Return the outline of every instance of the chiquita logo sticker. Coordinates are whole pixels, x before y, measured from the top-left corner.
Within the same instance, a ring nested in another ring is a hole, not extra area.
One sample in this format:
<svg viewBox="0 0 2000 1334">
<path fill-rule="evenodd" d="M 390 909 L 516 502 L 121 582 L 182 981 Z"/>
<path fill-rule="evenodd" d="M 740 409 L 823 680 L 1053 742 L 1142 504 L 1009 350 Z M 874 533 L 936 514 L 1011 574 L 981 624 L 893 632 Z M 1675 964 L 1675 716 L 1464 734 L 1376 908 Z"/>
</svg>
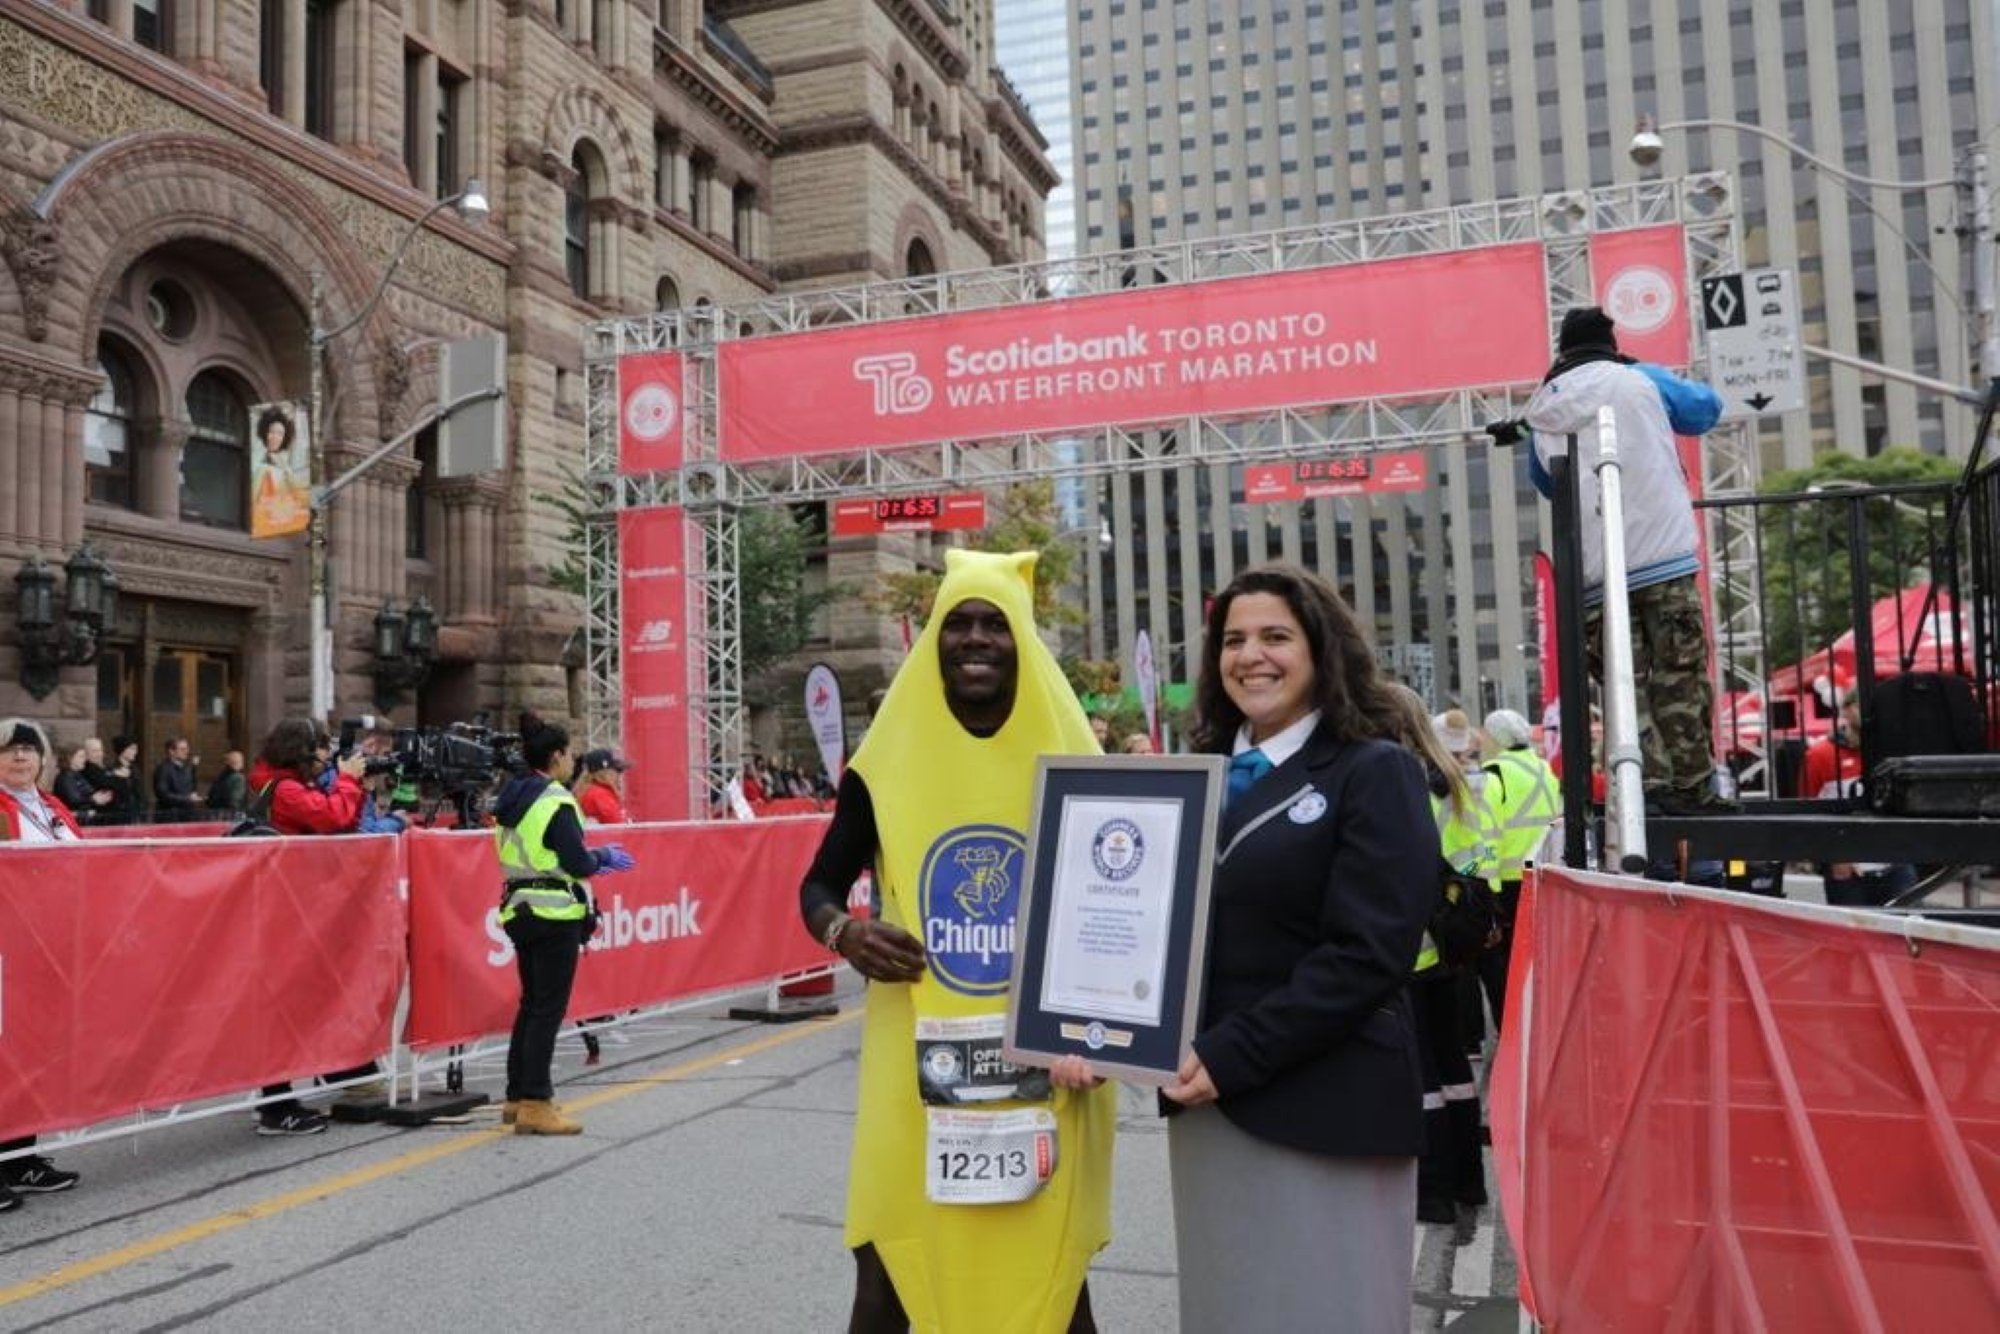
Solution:
<svg viewBox="0 0 2000 1334">
<path fill-rule="evenodd" d="M 1021 833 L 1000 826 L 982 825 L 952 829 L 940 837 L 926 854 L 919 876 L 920 906 L 929 968 L 943 985 L 962 994 L 978 996 L 998 995 L 1006 989 L 1011 972 L 1015 922 L 1025 847 Z"/>
</svg>

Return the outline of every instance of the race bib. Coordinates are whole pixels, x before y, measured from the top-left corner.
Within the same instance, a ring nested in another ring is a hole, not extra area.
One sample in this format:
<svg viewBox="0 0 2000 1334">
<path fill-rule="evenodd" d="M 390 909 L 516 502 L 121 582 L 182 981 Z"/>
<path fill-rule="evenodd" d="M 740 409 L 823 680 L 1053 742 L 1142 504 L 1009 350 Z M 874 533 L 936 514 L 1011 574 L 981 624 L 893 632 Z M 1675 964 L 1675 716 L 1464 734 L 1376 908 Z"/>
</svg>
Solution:
<svg viewBox="0 0 2000 1334">
<path fill-rule="evenodd" d="M 1046 1070 L 1015 1065 L 1003 1059 L 1004 1014 L 956 1018 L 919 1018 L 915 1026 L 919 1092 L 927 1104 L 947 1106 L 1004 1101 L 1044 1101 L 1050 1097 L 1051 1087 Z"/>
<path fill-rule="evenodd" d="M 1043 1108 L 985 1111 L 932 1107 L 926 1109 L 926 1196 L 932 1203 L 974 1205 L 1013 1203 L 1030 1199 L 1047 1184 L 1058 1162 L 1057 1121 L 1052 1111 Z"/>
</svg>

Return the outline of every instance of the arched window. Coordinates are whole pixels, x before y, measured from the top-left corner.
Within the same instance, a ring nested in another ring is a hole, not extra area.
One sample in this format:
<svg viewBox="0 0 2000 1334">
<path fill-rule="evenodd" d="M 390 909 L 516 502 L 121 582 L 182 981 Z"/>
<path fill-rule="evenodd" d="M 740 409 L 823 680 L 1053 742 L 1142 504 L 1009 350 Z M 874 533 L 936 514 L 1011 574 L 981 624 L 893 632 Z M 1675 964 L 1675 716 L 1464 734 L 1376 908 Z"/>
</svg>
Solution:
<svg viewBox="0 0 2000 1334">
<path fill-rule="evenodd" d="M 911 240 L 906 251 L 905 268 L 905 276 L 916 277 L 931 275 L 937 272 L 936 262 L 927 243 L 919 237 Z"/>
<path fill-rule="evenodd" d="M 99 369 L 105 380 L 87 405 L 84 428 L 84 446 L 89 500 L 129 508 L 134 504 L 133 472 L 134 420 L 136 408 L 136 381 L 130 359 L 109 340 L 99 340 Z"/>
<path fill-rule="evenodd" d="M 405 535 L 405 557 L 412 559 L 430 559 L 433 553 L 431 548 L 434 528 L 427 510 L 429 489 L 437 475 L 437 432 L 435 426 L 423 428 L 414 442 L 414 456 L 419 465 L 418 475 L 406 488 Z"/>
<path fill-rule="evenodd" d="M 656 288 L 655 309 L 659 311 L 678 310 L 681 306 L 681 298 L 677 284 L 671 275 L 663 275 L 658 281 Z"/>
<path fill-rule="evenodd" d="M 571 290 L 580 298 L 591 295 L 591 271 L 590 218 L 591 187 L 589 155 L 581 143 L 572 155 L 570 176 L 566 184 L 564 223 L 564 251 L 566 272 Z"/>
<path fill-rule="evenodd" d="M 181 458 L 181 519 L 217 527 L 244 529 L 249 418 L 247 400 L 226 375 L 213 369 L 198 374 L 187 388 L 185 406 L 191 430 Z"/>
</svg>

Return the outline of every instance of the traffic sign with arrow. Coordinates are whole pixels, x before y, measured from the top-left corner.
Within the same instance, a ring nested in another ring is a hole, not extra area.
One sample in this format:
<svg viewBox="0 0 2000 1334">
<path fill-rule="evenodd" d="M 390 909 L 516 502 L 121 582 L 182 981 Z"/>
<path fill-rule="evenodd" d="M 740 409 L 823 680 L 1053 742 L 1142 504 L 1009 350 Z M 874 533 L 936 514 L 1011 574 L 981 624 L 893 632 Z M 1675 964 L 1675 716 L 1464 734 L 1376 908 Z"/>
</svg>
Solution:
<svg viewBox="0 0 2000 1334">
<path fill-rule="evenodd" d="M 1702 317 L 1709 357 L 1709 381 L 1724 400 L 1723 418 L 1761 418 L 1804 408 L 1804 376 L 1797 306 L 1792 275 L 1789 269 L 1761 268 L 1702 280 Z"/>
</svg>

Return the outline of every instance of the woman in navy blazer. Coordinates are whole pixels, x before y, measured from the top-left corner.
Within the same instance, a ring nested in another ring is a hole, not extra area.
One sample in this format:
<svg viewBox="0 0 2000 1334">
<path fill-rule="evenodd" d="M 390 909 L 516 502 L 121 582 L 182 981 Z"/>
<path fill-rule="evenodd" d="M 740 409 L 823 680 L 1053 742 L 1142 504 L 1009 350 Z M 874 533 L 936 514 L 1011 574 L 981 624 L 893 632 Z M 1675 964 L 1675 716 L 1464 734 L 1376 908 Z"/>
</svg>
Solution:
<svg viewBox="0 0 2000 1334">
<path fill-rule="evenodd" d="M 1438 844 L 1421 763 L 1395 740 L 1397 707 L 1351 612 L 1323 579 L 1297 568 L 1272 564 L 1241 573 L 1212 601 L 1197 693 L 1199 749 L 1232 756 L 1231 795 L 1219 831 L 1203 1019 L 1175 1083 L 1166 1086 L 1183 1330 L 1407 1330 L 1414 1231 L 1416 1159 L 1422 1145 L 1421 1072 L 1407 984 L 1438 889 Z"/>
</svg>

